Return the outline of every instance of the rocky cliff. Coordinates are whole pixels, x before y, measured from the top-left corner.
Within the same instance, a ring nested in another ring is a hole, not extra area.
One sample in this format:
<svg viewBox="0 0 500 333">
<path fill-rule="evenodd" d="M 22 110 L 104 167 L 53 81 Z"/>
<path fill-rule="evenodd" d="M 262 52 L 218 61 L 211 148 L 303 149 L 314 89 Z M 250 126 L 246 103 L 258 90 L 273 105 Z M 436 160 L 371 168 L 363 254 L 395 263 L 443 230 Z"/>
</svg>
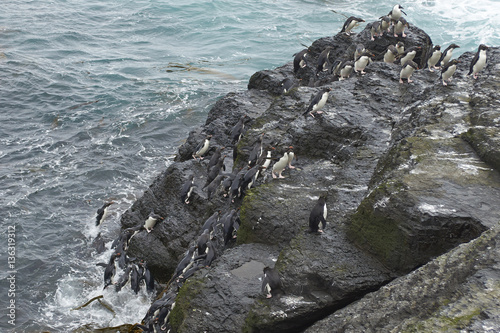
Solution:
<svg viewBox="0 0 500 333">
<path fill-rule="evenodd" d="M 500 48 L 488 49 L 488 63 L 477 81 L 466 75 L 473 53 L 463 54 L 451 84 L 442 86 L 438 73 L 421 68 L 414 73 L 412 82 L 399 83 L 400 64 L 380 61 L 388 46 L 404 40 L 405 47 L 420 46 L 414 61 L 422 68 L 432 47 L 431 38 L 413 25 L 405 38 L 386 35 L 371 42 L 369 28 L 353 36 L 342 34 L 317 40 L 309 47 L 308 66 L 295 73 L 291 62 L 281 67 L 256 73 L 250 79 L 248 90 L 229 94 L 218 101 L 209 114 L 205 125 L 191 133 L 179 150 L 174 163 L 158 177 L 144 194 L 120 219 L 124 229 L 142 225 L 152 210 L 166 218 L 151 233 L 140 232 L 131 239 L 128 255 L 146 260 L 157 281 L 168 283 L 166 291 L 175 294 L 175 305 L 169 314 L 167 326 L 175 332 L 306 332 L 449 331 L 470 328 L 479 331 L 500 326 L 498 232 L 500 193 L 499 109 Z M 208 157 L 201 161 L 192 159 L 193 148 L 208 134 L 212 135 L 210 155 L 217 147 L 224 147 L 226 172 L 246 170 L 249 153 L 260 141 L 275 148 L 274 158 L 278 158 L 292 145 L 297 158 L 293 163 L 295 169 L 285 169 L 283 179 L 272 179 L 269 169 L 242 197 L 231 200 L 217 192 L 208 200 L 205 189 Z M 215 229 L 211 238 L 216 246 L 216 259 L 207 267 L 201 266 L 187 279 L 171 280 L 172 274 L 190 246 L 194 245 L 206 220 L 217 211 L 221 216 L 235 208 L 239 217 L 237 238 L 224 245 Z M 353 73 L 350 78 L 340 81 L 327 71 L 317 76 L 314 67 L 319 54 L 328 46 L 333 47 L 329 60 L 353 58 L 356 45 L 362 43 L 374 56 L 364 75 Z M 320 194 L 327 194 L 327 226 L 323 234 L 307 233 L 309 214 Z M 281 276 L 282 292 L 267 300 L 261 292 L 262 269 L 266 266 L 275 267 Z M 312 96 L 323 87 L 332 88 L 322 114 L 315 117 L 303 116 Z M 180 187 L 193 174 L 196 187 L 189 205 L 180 201 Z M 244 134 L 236 146 L 232 144 L 229 132 L 243 115 L 247 116 Z M 291 92 L 283 93 L 281 83 L 285 78 L 293 78 L 298 85 Z M 237 149 L 237 158 L 232 162 L 233 149 Z"/>
</svg>

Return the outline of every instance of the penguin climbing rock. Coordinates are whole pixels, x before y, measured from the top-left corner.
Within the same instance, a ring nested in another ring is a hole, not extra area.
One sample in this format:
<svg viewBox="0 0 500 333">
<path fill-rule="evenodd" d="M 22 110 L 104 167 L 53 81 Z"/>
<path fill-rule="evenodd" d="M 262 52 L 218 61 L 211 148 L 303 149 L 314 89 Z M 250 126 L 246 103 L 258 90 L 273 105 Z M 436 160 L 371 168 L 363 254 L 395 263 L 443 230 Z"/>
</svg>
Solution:
<svg viewBox="0 0 500 333">
<path fill-rule="evenodd" d="M 409 61 L 406 61 L 402 68 L 400 72 L 400 78 L 399 82 L 402 83 L 403 83 L 403 79 L 407 79 L 408 83 L 414 82 L 410 79 L 414 71 L 418 69 L 418 65 L 414 62 L 411 60 L 407 60 Z"/>
<path fill-rule="evenodd" d="M 194 159 L 198 158 L 203 159 L 203 155 L 208 151 L 210 142 L 212 135 L 207 135 L 203 141 L 197 146 L 192 156 L 193 156 Z"/>
<path fill-rule="evenodd" d="M 283 156 L 273 165 L 272 172 L 272 177 L 275 178 L 285 178 L 282 174 L 283 170 L 284 170 L 288 163 L 288 152 L 285 152 Z"/>
<path fill-rule="evenodd" d="M 163 220 L 164 218 L 153 212 L 151 212 L 148 218 L 145 222 L 143 228 L 149 233 L 152 231 L 158 220 Z"/>
<path fill-rule="evenodd" d="M 352 74 L 354 67 L 354 62 L 350 61 L 344 61 L 346 62 L 342 63 L 341 68 L 339 72 L 339 81 L 348 78 Z"/>
<path fill-rule="evenodd" d="M 189 204 L 189 200 L 193 191 L 194 187 L 195 187 L 194 182 L 194 176 L 192 175 L 190 175 L 187 182 L 182 185 L 180 193 L 181 202 L 186 203 L 184 204 Z"/>
<path fill-rule="evenodd" d="M 446 65 L 450 60 L 452 56 L 454 49 L 459 48 L 461 47 L 456 44 L 452 43 L 443 51 L 441 57 L 438 62 L 438 66 L 442 67 Z"/>
<path fill-rule="evenodd" d="M 477 80 L 478 74 L 485 66 L 486 64 L 486 52 L 489 47 L 483 44 L 482 44 L 478 46 L 478 50 L 471 62 L 470 67 L 468 74 L 469 75 L 473 74 L 473 78 Z"/>
<path fill-rule="evenodd" d="M 393 45 L 389 45 L 384 55 L 384 62 L 387 63 L 394 63 L 394 62 L 399 54 L 395 46 Z"/>
<path fill-rule="evenodd" d="M 452 77 L 456 70 L 457 65 L 460 61 L 456 60 L 458 59 L 453 59 L 446 64 L 448 65 L 443 66 L 441 70 L 441 75 L 440 79 L 441 79 L 444 86 L 448 85 L 447 84 L 446 81 L 450 82 Z"/>
<path fill-rule="evenodd" d="M 332 49 L 332 47 L 326 47 L 321 53 L 318 58 L 317 63 L 316 71 L 316 75 L 319 76 L 320 72 L 327 71 L 328 71 L 329 67 L 330 67 L 329 56 Z"/>
<path fill-rule="evenodd" d="M 430 71 L 432 72 L 439 67 L 435 66 L 438 64 L 439 58 L 440 60 L 442 54 L 440 45 L 435 45 L 432 50 L 427 60 L 427 65 Z"/>
<path fill-rule="evenodd" d="M 315 94 L 313 98 L 305 112 L 302 114 L 306 117 L 308 113 L 314 118 L 314 113 L 319 114 L 323 112 L 319 111 L 323 108 L 327 101 L 329 96 L 329 92 L 331 91 L 331 88 L 324 88 L 319 91 L 319 92 Z"/>
<path fill-rule="evenodd" d="M 366 22 L 362 19 L 357 17 L 351 16 L 345 22 L 342 28 L 341 33 L 344 33 L 349 36 L 351 34 L 351 30 L 361 22 Z"/>
<path fill-rule="evenodd" d="M 281 282 L 280 277 L 278 272 L 275 268 L 271 268 L 266 266 L 263 270 L 264 274 L 264 276 L 262 280 L 262 285 L 261 289 L 262 293 L 266 294 L 266 298 L 270 298 L 274 295 L 280 290 L 281 290 Z"/>
<path fill-rule="evenodd" d="M 294 55 L 294 63 L 293 61 L 294 69 L 294 73 L 295 73 L 301 68 L 303 68 L 307 66 L 307 64 L 306 57 L 308 53 L 308 49 L 303 49 L 303 50 L 299 52 Z"/>
<path fill-rule="evenodd" d="M 318 232 L 322 233 L 326 226 L 327 211 L 326 202 L 326 195 L 321 195 L 312 210 L 309 217 L 309 232 Z M 322 225 L 321 229 L 319 226 L 320 222 Z"/>
</svg>

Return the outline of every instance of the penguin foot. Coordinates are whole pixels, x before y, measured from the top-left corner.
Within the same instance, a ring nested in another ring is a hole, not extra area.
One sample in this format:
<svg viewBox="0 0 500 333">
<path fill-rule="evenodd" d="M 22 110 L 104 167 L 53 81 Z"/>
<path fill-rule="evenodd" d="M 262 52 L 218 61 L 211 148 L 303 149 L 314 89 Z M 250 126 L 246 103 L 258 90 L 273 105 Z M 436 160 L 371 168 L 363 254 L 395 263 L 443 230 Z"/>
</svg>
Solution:
<svg viewBox="0 0 500 333">
<path fill-rule="evenodd" d="M 394 34 L 394 37 L 398 37 L 398 35 L 396 34 Z"/>
<path fill-rule="evenodd" d="M 402 79 L 400 77 L 399 83 L 402 84 L 404 83 Z"/>
<path fill-rule="evenodd" d="M 403 33 L 402 36 L 403 37 L 407 37 L 407 35 Z"/>
<path fill-rule="evenodd" d="M 447 86 L 447 84 L 443 79 L 442 83 L 443 81 L 443 86 Z"/>
<path fill-rule="evenodd" d="M 473 76 L 474 79 L 477 79 L 478 78 L 478 74 L 476 72 Z"/>
<path fill-rule="evenodd" d="M 414 80 L 410 80 L 408 77 L 407 81 L 408 79 L 408 83 L 412 83 L 413 81 Z"/>
<path fill-rule="evenodd" d="M 267 293 L 266 298 L 270 299 L 268 298 L 272 298 L 272 294 L 268 294 Z"/>
<path fill-rule="evenodd" d="M 295 167 L 291 165 L 289 165 L 290 170 L 291 169 L 295 169 Z"/>
</svg>

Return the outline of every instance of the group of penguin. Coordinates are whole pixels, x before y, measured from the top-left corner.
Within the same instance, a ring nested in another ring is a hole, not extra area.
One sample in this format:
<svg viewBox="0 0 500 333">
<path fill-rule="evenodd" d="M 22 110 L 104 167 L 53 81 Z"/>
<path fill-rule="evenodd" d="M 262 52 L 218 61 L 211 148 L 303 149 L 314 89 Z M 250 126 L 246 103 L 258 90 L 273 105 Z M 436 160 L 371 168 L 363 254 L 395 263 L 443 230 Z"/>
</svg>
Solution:
<svg viewBox="0 0 500 333">
<path fill-rule="evenodd" d="M 245 167 L 226 174 L 224 147 L 216 147 L 206 166 L 206 180 L 202 190 L 206 191 L 207 200 L 211 200 L 215 195 L 222 195 L 232 203 L 245 195 L 246 191 L 256 185 L 258 177 L 264 176 L 272 162 L 271 174 L 273 178 L 282 179 L 285 168 L 294 169 L 292 162 L 296 157 L 292 146 L 284 147 L 283 155 L 279 158 L 273 156 L 276 149 L 272 144 L 264 144 L 264 133 L 250 151 Z M 204 223 L 196 239 L 179 262 L 169 284 L 175 283 L 179 287 L 200 268 L 209 267 L 218 254 L 235 238 L 240 224 L 237 208 L 224 213 L 216 211 Z M 151 232 L 155 225 L 164 218 L 152 212 L 143 224 L 123 230 L 112 246 L 115 250 L 107 264 L 97 264 L 104 267 L 104 289 L 114 283 L 117 292 L 129 283 L 136 294 L 144 283 L 149 293 L 155 290 L 155 282 L 145 262 L 127 257 L 126 251 L 133 236 L 142 231 Z M 356 48 L 353 60 L 339 60 L 330 65 L 329 56 L 332 48 L 328 47 L 319 55 L 316 67 L 316 76 L 325 71 L 338 76 L 340 81 L 349 78 L 353 71 L 363 74 L 366 67 L 372 60 L 373 55 L 360 44 Z M 152 304 L 139 327 L 148 332 L 167 332 L 170 327 L 168 320 L 171 312 L 175 305 L 176 292 L 170 290 Z M 390 32 L 395 36 L 407 37 L 404 31 L 409 25 L 404 16 L 403 6 L 395 5 L 389 14 L 370 24 L 371 40 Z M 384 55 L 384 62 L 391 63 L 399 60 L 402 66 L 400 74 L 400 84 L 405 79 L 410 83 L 412 73 L 419 68 L 413 60 L 419 48 L 413 47 L 405 51 L 403 42 L 399 42 L 395 45 L 390 45 Z M 460 46 L 452 44 L 442 52 L 440 46 L 436 45 L 427 60 L 427 66 L 431 72 L 437 69 L 441 69 L 441 80 L 445 86 L 456 70 L 457 60 L 451 60 L 453 50 Z M 321 234 L 326 227 L 327 211 L 327 195 L 322 193 L 309 214 L 309 233 Z M 264 267 L 261 292 L 269 298 L 281 290 L 281 282 L 277 269 Z M 303 115 L 316 117 L 327 102 L 331 88 L 325 87 L 313 96 Z M 244 114 L 228 132 L 233 148 L 233 163 L 237 157 L 237 146 L 245 132 L 245 125 L 251 119 Z M 194 176 L 190 175 L 179 189 L 179 197 L 182 205 L 188 205 L 192 202 L 195 185 Z M 481 44 L 471 64 L 469 73 L 476 79 L 478 74 L 485 66 L 487 46 Z M 192 159 L 201 161 L 209 154 L 212 135 L 206 135 L 192 153 Z M 294 74 L 300 69 L 309 66 L 307 57 L 309 50 L 305 49 L 294 55 Z M 354 27 L 365 20 L 355 17 L 348 17 L 340 32 L 350 36 Z M 114 202 L 109 202 L 97 211 L 96 225 L 100 225 L 106 217 L 108 207 Z M 286 79 L 281 83 L 285 94 L 295 87 L 296 83 L 291 79 Z M 118 265 L 124 271 L 118 280 L 113 279 Z"/>
<path fill-rule="evenodd" d="M 137 295 L 144 284 L 148 293 L 153 293 L 155 290 L 155 282 L 152 274 L 148 268 L 145 261 L 129 257 L 126 252 L 128 248 L 131 239 L 135 234 L 143 229 L 146 230 L 150 229 L 153 220 L 155 221 L 161 217 L 153 213 L 149 217 L 144 224 L 139 227 L 127 229 L 120 233 L 119 237 L 114 240 L 111 246 L 114 251 L 111 255 L 108 263 L 99 263 L 95 265 L 104 267 L 104 289 L 114 284 L 116 292 L 118 292 L 128 285 Z M 108 208 L 115 202 L 112 201 L 104 203 L 102 207 L 97 210 L 96 223 L 96 227 L 99 227 L 104 221 L 108 215 Z M 102 253 L 105 249 L 105 244 L 99 234 L 94 241 L 97 245 L 97 251 Z M 121 269 L 122 273 L 118 279 L 115 278 L 116 273 Z"/>
<path fill-rule="evenodd" d="M 331 47 L 326 47 L 319 56 L 315 65 L 317 77 L 322 72 L 327 72 L 336 76 L 341 80 L 349 78 L 353 71 L 360 74 L 365 74 L 365 69 L 373 60 L 374 55 L 361 44 L 357 44 L 353 60 L 346 59 L 338 60 L 331 64 L 329 58 Z M 387 34 L 402 38 L 406 37 L 405 30 L 410 25 L 402 14 L 406 15 L 401 5 L 397 3 L 387 15 L 382 16 L 379 20 L 368 24 L 372 41 L 377 37 L 382 37 Z M 399 62 L 401 66 L 399 83 L 404 83 L 404 79 L 409 83 L 413 82 L 410 78 L 419 67 L 413 60 L 420 47 L 412 47 L 405 50 L 403 41 L 399 41 L 396 45 L 389 45 L 383 56 L 383 61 L 387 63 Z M 457 59 L 451 59 L 454 49 L 460 47 L 452 42 L 444 51 L 436 44 L 426 60 L 426 65 L 430 72 L 440 69 L 440 79 L 445 86 L 451 79 L 459 63 Z M 471 62 L 468 75 L 472 75 L 476 80 L 479 72 L 486 66 L 486 45 L 480 44 L 475 56 Z M 296 53 L 294 59 L 294 73 L 307 66 L 308 48 Z M 345 22 L 340 33 L 351 35 L 352 29 L 365 20 L 358 17 L 351 16 Z M 294 80 L 286 79 L 282 82 L 285 92 L 289 91 L 294 85 Z M 324 90 L 317 95 L 325 95 Z M 315 96 L 318 100 L 321 96 Z M 314 111 L 309 113 L 313 115 Z"/>
</svg>

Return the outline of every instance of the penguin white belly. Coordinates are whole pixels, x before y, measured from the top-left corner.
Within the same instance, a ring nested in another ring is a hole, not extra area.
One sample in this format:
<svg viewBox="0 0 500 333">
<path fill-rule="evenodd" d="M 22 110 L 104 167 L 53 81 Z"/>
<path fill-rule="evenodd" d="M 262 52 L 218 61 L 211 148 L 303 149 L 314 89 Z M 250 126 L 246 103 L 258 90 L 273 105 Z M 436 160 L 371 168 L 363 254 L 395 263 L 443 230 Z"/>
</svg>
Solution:
<svg viewBox="0 0 500 333">
<path fill-rule="evenodd" d="M 405 66 L 401 71 L 400 73 L 400 77 L 401 79 L 404 78 L 408 79 L 413 73 L 415 69 L 413 67 L 409 66 Z"/>
<path fill-rule="evenodd" d="M 365 56 L 361 56 L 355 63 L 355 70 L 358 71 L 363 71 L 367 65 L 369 61 L 369 58 Z"/>
<path fill-rule="evenodd" d="M 313 107 L 312 112 L 314 112 L 323 108 L 326 103 L 326 102 L 328 98 L 328 93 L 325 92 L 322 96 L 322 97 L 318 103 L 314 106 Z"/>
<path fill-rule="evenodd" d="M 389 63 L 393 63 L 395 61 L 395 57 L 393 53 L 389 51 L 387 51 L 384 56 L 384 62 Z"/>
<path fill-rule="evenodd" d="M 341 69 L 340 74 L 341 78 L 344 78 L 349 77 L 352 72 L 353 68 L 352 66 L 345 66 L 345 67 Z"/>
<path fill-rule="evenodd" d="M 157 220 L 154 218 L 150 217 L 145 221 L 144 226 L 144 227 L 149 233 L 155 225 Z"/>
<path fill-rule="evenodd" d="M 447 64 L 451 58 L 452 56 L 452 50 L 449 50 L 446 54 L 441 62 L 441 66 L 443 66 Z"/>
<path fill-rule="evenodd" d="M 478 61 L 474 64 L 473 68 L 473 72 L 474 74 L 479 72 L 480 71 L 485 67 L 486 63 L 486 52 L 481 50 L 480 52 Z"/>
<path fill-rule="evenodd" d="M 323 209 L 323 216 L 326 221 L 327 215 L 327 209 L 326 202 Z"/>
<path fill-rule="evenodd" d="M 442 74 L 442 79 L 445 81 L 451 78 L 455 72 L 456 70 L 456 65 L 452 65 L 443 73 Z"/>
<path fill-rule="evenodd" d="M 429 67 L 435 66 L 439 60 L 439 59 L 441 56 L 441 52 L 434 52 L 430 58 L 429 58 L 427 63 Z"/>
</svg>

